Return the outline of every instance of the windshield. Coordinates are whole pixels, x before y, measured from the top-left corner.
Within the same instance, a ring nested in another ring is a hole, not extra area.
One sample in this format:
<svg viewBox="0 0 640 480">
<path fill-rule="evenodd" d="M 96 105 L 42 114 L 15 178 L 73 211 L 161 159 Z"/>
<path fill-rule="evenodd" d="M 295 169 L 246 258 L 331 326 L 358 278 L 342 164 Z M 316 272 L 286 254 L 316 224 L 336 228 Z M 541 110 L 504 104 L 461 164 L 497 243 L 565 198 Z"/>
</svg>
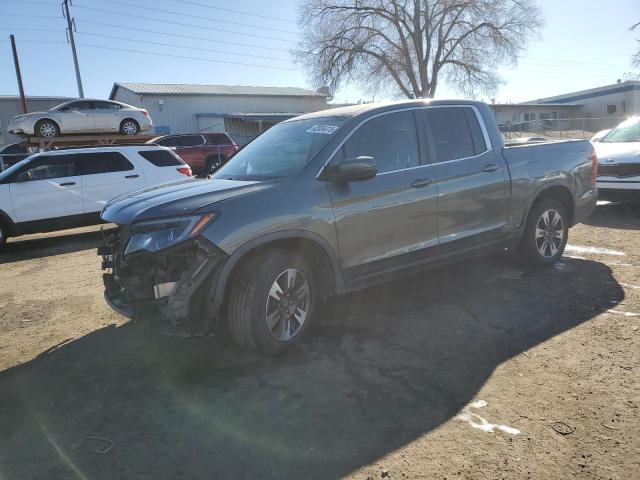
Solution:
<svg viewBox="0 0 640 480">
<path fill-rule="evenodd" d="M 300 171 L 321 149 L 345 122 L 348 118 L 342 117 L 321 117 L 312 119 L 288 121 L 276 125 L 261 135 L 237 153 L 215 174 L 214 178 L 242 180 L 264 180 L 287 177 Z"/>
<path fill-rule="evenodd" d="M 640 116 L 636 117 L 633 117 L 623 122 L 606 135 L 602 141 L 606 143 L 629 142 L 640 142 Z"/>
</svg>

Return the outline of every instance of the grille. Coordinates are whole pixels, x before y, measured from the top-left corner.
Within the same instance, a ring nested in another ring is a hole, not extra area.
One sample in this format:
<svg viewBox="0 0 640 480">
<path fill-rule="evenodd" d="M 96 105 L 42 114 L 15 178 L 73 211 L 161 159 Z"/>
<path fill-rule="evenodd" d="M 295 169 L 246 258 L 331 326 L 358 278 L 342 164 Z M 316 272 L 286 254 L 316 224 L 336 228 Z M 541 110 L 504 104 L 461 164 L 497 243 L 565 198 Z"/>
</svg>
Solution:
<svg viewBox="0 0 640 480">
<path fill-rule="evenodd" d="M 625 177 L 640 176 L 640 163 L 622 163 L 620 164 L 599 164 L 598 168 L 598 172 L 599 176 L 606 176 Z"/>
</svg>

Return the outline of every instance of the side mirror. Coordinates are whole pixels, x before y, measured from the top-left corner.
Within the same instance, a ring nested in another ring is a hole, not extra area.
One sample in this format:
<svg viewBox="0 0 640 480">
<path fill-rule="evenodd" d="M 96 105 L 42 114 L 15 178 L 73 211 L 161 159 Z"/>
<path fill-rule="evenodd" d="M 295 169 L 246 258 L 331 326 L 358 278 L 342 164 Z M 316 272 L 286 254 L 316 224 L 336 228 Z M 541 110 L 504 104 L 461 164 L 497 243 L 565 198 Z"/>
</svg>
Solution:
<svg viewBox="0 0 640 480">
<path fill-rule="evenodd" d="M 339 183 L 369 180 L 377 175 L 377 166 L 374 158 L 370 156 L 361 156 L 357 157 L 351 157 L 343 160 L 334 166 L 329 173 L 329 179 Z"/>
<path fill-rule="evenodd" d="M 31 179 L 31 177 L 30 172 L 26 171 L 18 174 L 15 180 L 16 183 L 20 183 L 30 181 Z"/>
</svg>

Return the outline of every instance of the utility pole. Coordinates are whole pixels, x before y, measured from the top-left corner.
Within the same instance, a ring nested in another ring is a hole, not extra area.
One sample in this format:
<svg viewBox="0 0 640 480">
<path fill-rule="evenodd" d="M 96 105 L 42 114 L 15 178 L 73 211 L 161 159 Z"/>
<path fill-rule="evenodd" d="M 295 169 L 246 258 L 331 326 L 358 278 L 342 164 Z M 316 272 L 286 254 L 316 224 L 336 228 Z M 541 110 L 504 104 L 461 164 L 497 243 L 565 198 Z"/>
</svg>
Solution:
<svg viewBox="0 0 640 480">
<path fill-rule="evenodd" d="M 24 91 L 21 73 L 19 63 L 17 51 L 15 43 L 15 37 L 11 33 L 10 38 L 12 48 L 14 63 L 17 79 L 21 101 L 22 105 L 23 113 L 28 113 L 28 111 Z"/>
<path fill-rule="evenodd" d="M 75 68 L 79 97 L 80 98 L 84 98 L 84 96 L 77 55 L 75 43 L 74 32 L 75 24 L 73 20 L 70 15 L 69 8 L 70 0 L 63 0 L 63 13 L 67 21 L 68 28 L 67 29 L 69 39 L 71 46 Z"/>
</svg>

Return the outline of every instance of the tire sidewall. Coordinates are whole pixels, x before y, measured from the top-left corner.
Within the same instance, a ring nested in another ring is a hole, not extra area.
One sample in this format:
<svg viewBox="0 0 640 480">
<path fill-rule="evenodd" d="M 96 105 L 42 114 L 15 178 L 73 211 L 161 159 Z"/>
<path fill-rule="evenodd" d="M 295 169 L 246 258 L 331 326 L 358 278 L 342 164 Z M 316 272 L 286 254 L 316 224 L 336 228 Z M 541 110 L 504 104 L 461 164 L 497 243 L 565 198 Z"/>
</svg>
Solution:
<svg viewBox="0 0 640 480">
<path fill-rule="evenodd" d="M 56 123 L 51 120 L 47 119 L 45 119 L 37 122 L 35 130 L 36 135 L 40 137 L 47 138 L 51 138 L 56 137 L 60 135 L 60 130 Z M 52 125 L 54 129 L 54 135 L 51 137 L 44 137 L 40 134 L 40 130 L 43 124 L 45 124 L 48 123 Z"/>
<path fill-rule="evenodd" d="M 261 273 L 260 278 L 251 279 L 255 282 L 255 296 L 251 312 L 251 328 L 256 345 L 261 352 L 271 355 L 276 355 L 284 352 L 297 343 L 304 335 L 313 318 L 316 303 L 317 291 L 312 271 L 308 263 L 301 258 L 282 251 L 274 251 L 275 258 L 268 262 L 265 269 Z M 300 270 L 304 275 L 309 283 L 310 297 L 310 305 L 306 319 L 296 336 L 287 341 L 279 341 L 274 338 L 269 331 L 266 322 L 266 303 L 269 292 L 273 283 L 280 274 L 288 268 L 294 268 Z"/>
<path fill-rule="evenodd" d="M 522 248 L 524 256 L 528 264 L 535 267 L 543 267 L 552 265 L 558 261 L 562 256 L 568 240 L 569 227 L 567 210 L 559 201 L 552 198 L 545 198 L 534 205 L 530 211 L 522 243 Z M 556 211 L 560 214 L 563 224 L 563 239 L 558 251 L 554 256 L 547 258 L 543 257 L 539 252 L 536 244 L 535 235 L 535 230 L 538 222 L 543 212 L 551 209 Z"/>
</svg>

